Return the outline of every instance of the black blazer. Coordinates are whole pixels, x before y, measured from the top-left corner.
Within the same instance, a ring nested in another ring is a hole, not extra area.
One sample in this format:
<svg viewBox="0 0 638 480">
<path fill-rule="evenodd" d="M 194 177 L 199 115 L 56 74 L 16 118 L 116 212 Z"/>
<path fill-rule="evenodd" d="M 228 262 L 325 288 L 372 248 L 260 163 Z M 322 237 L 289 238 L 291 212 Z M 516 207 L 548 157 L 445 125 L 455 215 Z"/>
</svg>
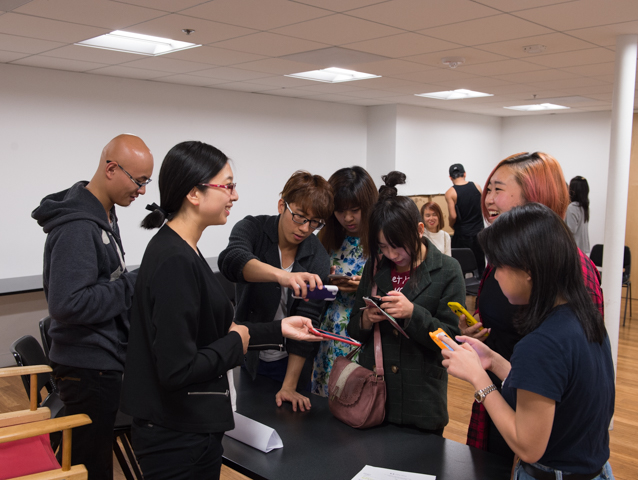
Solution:
<svg viewBox="0 0 638 480">
<path fill-rule="evenodd" d="M 233 227 L 227 248 L 219 254 L 218 263 L 219 269 L 225 277 L 236 284 L 236 303 L 235 322 L 240 323 L 250 322 L 255 324 L 272 322 L 278 308 L 281 296 L 281 286 L 276 282 L 262 283 L 247 283 L 243 276 L 243 268 L 249 260 L 254 259 L 275 267 L 281 268 L 278 246 L 278 228 L 279 216 L 247 216 Z M 308 272 L 317 274 L 325 283 L 330 270 L 329 256 L 316 236 L 311 235 L 298 246 L 293 267 L 293 272 Z M 325 302 L 318 300 L 305 301 L 292 298 L 293 291 L 288 289 L 287 311 L 289 316 L 297 315 L 310 318 L 315 326 L 319 327 L 320 319 Z M 286 350 L 290 353 L 307 358 L 314 356 L 315 346 L 307 342 L 286 340 Z M 249 351 L 246 357 L 246 365 L 250 373 L 255 377 L 259 352 Z"/>
</svg>

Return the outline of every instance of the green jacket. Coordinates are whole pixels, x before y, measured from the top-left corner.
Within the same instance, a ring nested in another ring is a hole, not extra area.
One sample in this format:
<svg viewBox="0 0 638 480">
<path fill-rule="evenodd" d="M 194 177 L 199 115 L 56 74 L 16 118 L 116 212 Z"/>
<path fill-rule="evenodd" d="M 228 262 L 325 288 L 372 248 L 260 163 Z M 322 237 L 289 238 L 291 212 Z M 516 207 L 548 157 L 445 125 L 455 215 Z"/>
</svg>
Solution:
<svg viewBox="0 0 638 480">
<path fill-rule="evenodd" d="M 441 328 L 452 337 L 459 334 L 458 318 L 446 304 L 451 301 L 465 304 L 465 284 L 459 263 L 454 259 L 441 253 L 428 239 L 422 239 L 427 247 L 426 259 L 418 266 L 413 275 L 418 281 L 415 285 L 412 277 L 401 292 L 415 305 L 412 317 L 408 319 L 397 319 L 410 339 L 406 339 L 388 321 L 380 322 L 387 393 L 386 410 L 386 421 L 397 424 L 413 425 L 419 428 L 433 430 L 442 428 L 448 423 L 447 400 L 447 371 L 442 366 L 442 357 L 439 347 L 431 340 L 429 333 Z M 363 366 L 372 370 L 374 363 L 374 348 L 373 329 L 361 329 L 361 307 L 366 306 L 363 297 L 370 295 L 372 287 L 372 263 L 370 259 L 365 266 L 348 327 L 349 334 L 364 344 L 358 361 Z M 392 291 L 391 269 L 392 263 L 383 256 L 378 266 L 378 270 L 374 278 L 380 292 Z"/>
</svg>

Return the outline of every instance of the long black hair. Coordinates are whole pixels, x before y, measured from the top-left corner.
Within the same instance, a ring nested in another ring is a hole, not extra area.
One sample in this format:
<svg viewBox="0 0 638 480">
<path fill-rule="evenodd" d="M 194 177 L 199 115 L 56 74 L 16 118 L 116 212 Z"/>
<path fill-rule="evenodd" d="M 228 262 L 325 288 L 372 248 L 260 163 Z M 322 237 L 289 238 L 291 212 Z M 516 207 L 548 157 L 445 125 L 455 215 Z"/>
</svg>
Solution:
<svg viewBox="0 0 638 480">
<path fill-rule="evenodd" d="M 153 212 L 143 219 L 141 226 L 147 229 L 161 228 L 165 220 L 171 220 L 180 209 L 187 194 L 195 187 L 202 189 L 208 188 L 197 184 L 207 182 L 221 171 L 228 161 L 228 157 L 222 152 L 213 146 L 199 141 L 187 141 L 175 145 L 167 154 L 163 160 L 159 175 L 160 206 L 154 204 L 146 207 Z"/>
<path fill-rule="evenodd" d="M 368 243 L 373 261 L 373 268 L 378 260 L 379 245 L 378 236 L 381 231 L 389 245 L 394 248 L 403 248 L 410 256 L 411 261 L 410 268 L 410 277 L 412 281 L 414 270 L 414 265 L 418 262 L 421 252 L 422 239 L 417 227 L 422 221 L 419 210 L 414 201 L 407 197 L 398 195 L 396 185 L 404 184 L 406 177 L 404 173 L 397 171 L 393 171 L 381 177 L 385 184 L 379 188 L 379 199 L 373 208 L 370 216 L 368 232 Z"/>
<path fill-rule="evenodd" d="M 328 180 L 334 194 L 334 211 L 339 212 L 350 209 L 360 208 L 361 213 L 360 234 L 360 240 L 364 256 L 369 257 L 369 251 L 366 234 L 368 227 L 370 212 L 378 197 L 376 187 L 372 178 L 366 170 L 358 165 L 337 170 Z M 333 213 L 326 221 L 325 227 L 319 232 L 318 236 L 329 255 L 340 248 L 346 236 L 346 232 Z"/>
<path fill-rule="evenodd" d="M 587 180 L 581 176 L 577 176 L 572 178 L 569 185 L 569 191 L 570 201 L 578 203 L 583 210 L 584 214 L 585 222 L 589 222 L 589 186 Z"/>
<path fill-rule="evenodd" d="M 583 328 L 588 341 L 602 343 L 605 335 L 604 322 L 584 284 L 580 256 L 572 235 L 565 223 L 558 215 L 546 206 L 536 203 L 530 203 L 516 207 L 500 216 L 491 226 L 479 233 L 478 239 L 493 268 L 509 267 L 527 272 L 532 277 L 532 289 L 529 303 L 514 320 L 514 326 L 523 335 L 531 332 L 540 326 L 554 308 L 557 299 L 564 299 L 577 317 Z"/>
</svg>

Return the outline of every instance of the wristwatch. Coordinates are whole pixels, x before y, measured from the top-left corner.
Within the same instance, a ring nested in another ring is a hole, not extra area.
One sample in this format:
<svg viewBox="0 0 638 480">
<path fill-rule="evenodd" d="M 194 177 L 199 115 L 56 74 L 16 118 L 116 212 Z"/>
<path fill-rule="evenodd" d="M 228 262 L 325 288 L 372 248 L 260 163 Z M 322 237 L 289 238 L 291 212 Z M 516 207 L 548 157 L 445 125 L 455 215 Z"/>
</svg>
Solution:
<svg viewBox="0 0 638 480">
<path fill-rule="evenodd" d="M 498 389 L 495 384 L 492 384 L 487 387 L 483 389 L 479 390 L 476 391 L 474 395 L 475 399 L 477 403 L 482 403 L 488 394 Z"/>
</svg>

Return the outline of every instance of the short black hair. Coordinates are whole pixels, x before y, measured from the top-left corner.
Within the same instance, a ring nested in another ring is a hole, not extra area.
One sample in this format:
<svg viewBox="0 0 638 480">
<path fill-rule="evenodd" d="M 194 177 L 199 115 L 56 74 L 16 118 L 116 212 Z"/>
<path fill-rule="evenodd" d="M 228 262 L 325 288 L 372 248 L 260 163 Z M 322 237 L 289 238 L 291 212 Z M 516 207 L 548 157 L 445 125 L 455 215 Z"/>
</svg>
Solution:
<svg viewBox="0 0 638 480">
<path fill-rule="evenodd" d="M 459 178 L 463 176 L 466 173 L 464 168 L 462 164 L 458 163 L 450 166 L 449 171 L 449 176 L 453 179 Z"/>
<path fill-rule="evenodd" d="M 569 190 L 570 202 L 576 202 L 583 209 L 585 222 L 589 222 L 589 206 L 590 202 L 588 197 L 589 193 L 589 186 L 587 180 L 581 176 L 577 176 L 572 178 L 569 185 Z"/>
</svg>

